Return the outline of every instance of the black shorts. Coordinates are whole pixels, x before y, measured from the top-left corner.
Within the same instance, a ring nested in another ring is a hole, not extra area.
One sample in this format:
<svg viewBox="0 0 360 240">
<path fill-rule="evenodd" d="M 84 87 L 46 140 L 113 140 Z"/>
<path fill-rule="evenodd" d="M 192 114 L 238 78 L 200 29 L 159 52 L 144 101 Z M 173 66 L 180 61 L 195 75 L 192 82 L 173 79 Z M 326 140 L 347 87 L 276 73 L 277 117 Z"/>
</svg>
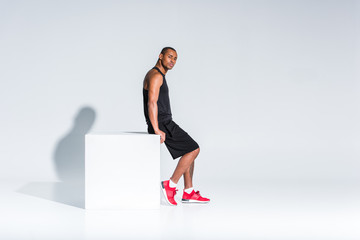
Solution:
<svg viewBox="0 0 360 240">
<path fill-rule="evenodd" d="M 188 133 L 178 126 L 174 121 L 170 120 L 169 121 L 163 122 L 159 122 L 158 124 L 161 131 L 165 132 L 166 136 L 165 137 L 165 144 L 171 155 L 174 160 L 181 156 L 182 156 L 199 148 L 199 145 L 190 137 Z M 148 133 L 153 134 L 155 134 L 154 131 L 153 127 L 149 123 L 148 126 Z"/>
</svg>

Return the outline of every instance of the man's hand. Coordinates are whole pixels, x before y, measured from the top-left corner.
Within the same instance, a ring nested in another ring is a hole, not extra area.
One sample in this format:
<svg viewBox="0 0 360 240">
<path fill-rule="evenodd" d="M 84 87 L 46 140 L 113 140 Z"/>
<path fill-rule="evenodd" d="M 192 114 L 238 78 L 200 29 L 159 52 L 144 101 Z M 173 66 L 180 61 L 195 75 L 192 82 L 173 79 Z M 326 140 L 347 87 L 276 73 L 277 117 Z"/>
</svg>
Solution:
<svg viewBox="0 0 360 240">
<path fill-rule="evenodd" d="M 160 143 L 162 144 L 165 140 L 166 136 L 165 132 L 164 132 L 160 130 L 156 131 L 155 130 L 155 134 L 160 135 Z"/>
</svg>

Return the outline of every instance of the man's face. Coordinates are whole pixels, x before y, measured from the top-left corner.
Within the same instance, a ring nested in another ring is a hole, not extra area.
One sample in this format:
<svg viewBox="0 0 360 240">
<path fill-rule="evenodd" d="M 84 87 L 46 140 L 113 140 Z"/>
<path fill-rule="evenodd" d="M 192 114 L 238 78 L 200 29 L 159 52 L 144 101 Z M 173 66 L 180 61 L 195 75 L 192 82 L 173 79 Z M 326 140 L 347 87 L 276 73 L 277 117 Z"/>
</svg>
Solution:
<svg viewBox="0 0 360 240">
<path fill-rule="evenodd" d="M 169 49 L 164 53 L 166 54 L 160 54 L 160 56 L 159 57 L 162 63 L 163 67 L 169 70 L 170 70 L 174 67 L 177 60 L 177 53 L 174 51 L 170 49 Z"/>
</svg>

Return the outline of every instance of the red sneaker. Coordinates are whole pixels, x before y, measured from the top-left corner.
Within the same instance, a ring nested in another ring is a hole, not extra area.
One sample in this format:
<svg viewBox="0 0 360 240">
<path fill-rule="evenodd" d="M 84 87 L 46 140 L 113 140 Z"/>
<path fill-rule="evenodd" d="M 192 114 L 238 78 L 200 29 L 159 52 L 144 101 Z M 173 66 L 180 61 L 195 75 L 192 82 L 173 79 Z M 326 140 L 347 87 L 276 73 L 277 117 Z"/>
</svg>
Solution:
<svg viewBox="0 0 360 240">
<path fill-rule="evenodd" d="M 197 191 L 195 192 L 194 190 L 189 194 L 184 191 L 183 193 L 182 202 L 185 203 L 207 203 L 211 201 L 209 200 L 211 199 L 205 198 L 201 196 L 199 191 Z"/>
<path fill-rule="evenodd" d="M 176 188 L 171 188 L 169 185 L 169 180 L 165 181 L 162 181 L 161 183 L 161 187 L 164 194 L 165 198 L 170 205 L 177 205 L 177 203 L 174 198 L 175 195 L 177 190 Z"/>
</svg>

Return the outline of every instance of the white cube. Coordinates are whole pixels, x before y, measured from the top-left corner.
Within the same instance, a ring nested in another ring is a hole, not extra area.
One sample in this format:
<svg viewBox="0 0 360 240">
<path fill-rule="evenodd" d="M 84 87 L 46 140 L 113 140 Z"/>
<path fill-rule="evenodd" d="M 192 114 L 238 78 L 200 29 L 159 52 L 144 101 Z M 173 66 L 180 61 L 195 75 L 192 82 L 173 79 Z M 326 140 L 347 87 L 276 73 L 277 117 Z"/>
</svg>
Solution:
<svg viewBox="0 0 360 240">
<path fill-rule="evenodd" d="M 160 136 L 146 133 L 123 133 L 88 133 L 85 137 L 85 209 L 113 210 L 118 209 L 152 209 L 160 207 L 160 197 L 159 193 L 160 179 Z"/>
</svg>

